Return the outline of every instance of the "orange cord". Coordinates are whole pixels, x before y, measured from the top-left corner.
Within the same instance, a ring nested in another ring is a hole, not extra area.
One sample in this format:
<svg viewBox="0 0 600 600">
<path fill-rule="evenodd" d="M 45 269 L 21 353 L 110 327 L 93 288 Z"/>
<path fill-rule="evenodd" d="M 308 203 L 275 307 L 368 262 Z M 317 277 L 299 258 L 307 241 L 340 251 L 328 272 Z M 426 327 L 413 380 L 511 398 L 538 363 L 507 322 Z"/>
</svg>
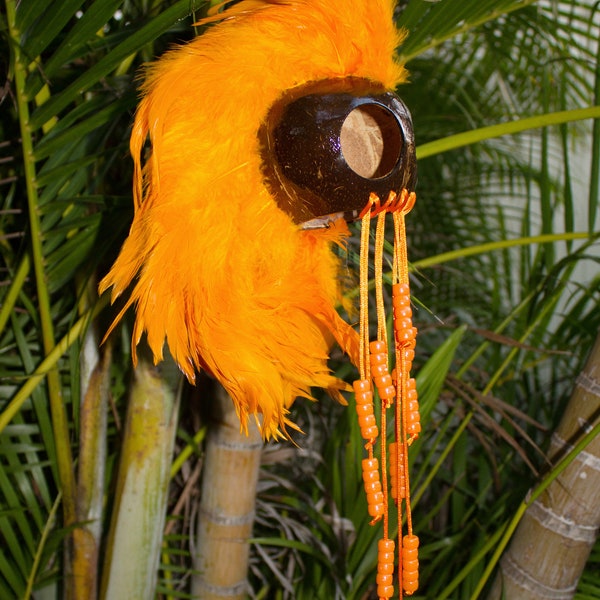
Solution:
<svg viewBox="0 0 600 600">
<path fill-rule="evenodd" d="M 385 308 L 383 292 L 383 255 L 385 236 L 385 227 L 386 213 L 382 211 L 378 215 L 377 220 L 374 253 L 374 274 L 376 301 L 377 325 L 377 339 L 383 342 L 387 350 L 387 332 L 385 314 Z"/>
<path fill-rule="evenodd" d="M 413 207 L 416 197 L 414 193 L 403 189 L 399 196 L 392 192 L 383 204 L 377 195 L 371 194 L 368 203 L 360 214 L 362 225 L 360 248 L 360 279 L 359 364 L 360 380 L 354 383 L 357 413 L 368 456 L 363 462 L 363 478 L 371 524 L 383 518 L 383 538 L 379 542 L 377 577 L 377 593 L 380 600 L 387 600 L 394 595 L 393 579 L 395 543 L 389 539 L 388 472 L 390 473 L 391 495 L 397 506 L 398 516 L 398 564 L 399 598 L 413 594 L 418 586 L 418 537 L 413 535 L 408 466 L 408 447 L 418 435 L 420 427 L 416 389 L 410 375 L 414 353 L 416 330 L 412 325 L 406 241 L 405 216 Z M 392 273 L 392 298 L 394 317 L 394 339 L 396 370 L 390 375 L 388 371 L 388 345 L 383 285 L 383 254 L 385 239 L 385 219 L 388 212 L 392 212 L 394 227 L 394 247 Z M 377 341 L 369 343 L 369 285 L 370 219 L 377 216 L 374 249 L 375 302 L 377 318 Z M 387 409 L 395 402 L 395 443 L 387 444 Z M 380 427 L 378 431 L 373 411 L 373 383 L 381 400 Z M 374 457 L 373 447 L 380 430 L 380 462 Z M 406 513 L 407 535 L 402 535 L 403 499 Z M 381 479 L 378 473 L 381 463 Z"/>
<path fill-rule="evenodd" d="M 418 587 L 418 537 L 413 534 L 412 515 L 410 500 L 410 483 L 408 473 L 408 447 L 418 435 L 420 428 L 415 382 L 410 376 L 417 330 L 412 325 L 412 311 L 410 307 L 410 295 L 406 241 L 405 216 L 414 204 L 415 196 L 403 191 L 399 204 L 399 209 L 393 213 L 394 227 L 394 263 L 393 286 L 394 326 L 396 353 L 396 382 L 398 396 L 396 412 L 397 460 L 397 475 L 399 483 L 402 470 L 404 475 L 404 495 L 407 529 L 407 535 L 402 538 L 401 525 L 402 521 L 401 500 L 398 501 L 399 543 L 399 564 L 398 575 L 401 599 L 403 590 L 407 595 L 412 595 Z"/>
<path fill-rule="evenodd" d="M 369 323 L 369 255 L 370 231 L 370 214 L 367 210 L 362 217 L 361 230 L 359 280 L 360 306 L 359 339 L 359 371 L 361 380 L 370 380 L 370 365 L 367 359 L 368 353 Z"/>
</svg>

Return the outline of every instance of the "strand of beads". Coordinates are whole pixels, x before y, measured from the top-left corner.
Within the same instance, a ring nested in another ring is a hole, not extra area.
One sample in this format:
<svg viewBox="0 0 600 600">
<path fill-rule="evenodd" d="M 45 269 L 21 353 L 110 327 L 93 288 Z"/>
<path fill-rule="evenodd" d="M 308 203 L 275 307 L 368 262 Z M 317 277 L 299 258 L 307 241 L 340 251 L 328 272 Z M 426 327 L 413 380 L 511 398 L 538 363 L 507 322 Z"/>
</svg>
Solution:
<svg viewBox="0 0 600 600">
<path fill-rule="evenodd" d="M 396 343 L 403 351 L 403 356 L 406 372 L 410 371 L 414 357 L 414 348 L 416 344 L 417 329 L 413 326 L 412 319 L 412 312 L 410 294 L 410 289 L 408 283 L 397 283 L 392 286 L 392 301 L 394 320 L 394 335 Z"/>
<path fill-rule="evenodd" d="M 418 556 L 419 538 L 415 535 L 404 535 L 402 542 L 402 586 L 404 591 L 407 595 L 411 595 L 418 589 L 418 571 L 419 565 Z"/>
<path fill-rule="evenodd" d="M 402 400 L 406 405 L 406 432 L 409 436 L 409 444 L 416 439 L 421 430 L 417 390 L 415 380 L 407 375 L 410 371 L 414 357 L 414 349 L 416 342 L 417 329 L 412 324 L 412 311 L 410 303 L 410 289 L 408 283 L 399 283 L 392 286 L 392 300 L 394 316 L 394 335 L 403 373 L 406 377 L 404 381 L 394 378 L 402 388 Z"/>
<path fill-rule="evenodd" d="M 355 393 L 356 405 L 356 410 L 362 437 L 367 441 L 367 449 L 372 446 L 379 434 L 374 413 L 373 400 L 373 396 L 369 380 L 358 380 L 353 383 L 353 388 Z"/>
<path fill-rule="evenodd" d="M 378 458 L 368 458 L 362 460 L 363 480 L 367 501 L 368 512 L 372 519 L 372 524 L 383 517 L 385 510 L 384 498 L 380 476 Z"/>
<path fill-rule="evenodd" d="M 391 442 L 388 447 L 389 451 L 390 471 L 390 476 L 391 494 L 392 498 L 396 503 L 405 498 L 406 492 L 406 485 L 404 469 L 404 459 L 398 451 L 399 445 L 395 442 Z M 401 486 L 397 486 L 399 482 Z"/>
<path fill-rule="evenodd" d="M 421 430 L 419 405 L 418 402 L 418 396 L 416 388 L 416 380 L 413 378 L 409 378 L 407 382 L 406 388 L 407 417 L 406 432 L 409 436 L 408 444 L 411 444 L 418 436 Z"/>
<path fill-rule="evenodd" d="M 395 542 L 391 539 L 380 539 L 378 543 L 378 561 L 376 582 L 377 584 L 377 594 L 380 599 L 387 599 L 392 597 L 394 592 L 393 580 L 395 553 Z"/>
<path fill-rule="evenodd" d="M 384 341 L 379 340 L 370 343 L 370 353 L 371 374 L 381 400 L 387 409 L 392 403 L 396 395 L 396 388 L 393 383 L 393 379 L 388 370 L 388 360 L 387 347 Z"/>
<path fill-rule="evenodd" d="M 398 506 L 400 521 L 401 499 L 405 499 L 408 534 L 401 539 L 400 564 L 399 576 L 401 589 L 408 597 L 418 589 L 418 537 L 412 533 L 412 521 L 408 480 L 407 476 L 408 462 L 407 451 L 409 446 L 418 436 L 421 430 L 418 398 L 415 379 L 409 376 L 414 358 L 417 330 L 413 325 L 408 273 L 404 272 L 399 276 L 400 282 L 392 285 L 392 298 L 397 364 L 393 377 L 398 389 L 399 402 L 402 406 L 397 408 L 397 418 L 402 415 L 396 430 L 397 444 L 390 444 L 390 455 L 392 495 Z M 399 219 L 399 225 L 403 228 L 403 219 Z"/>
</svg>

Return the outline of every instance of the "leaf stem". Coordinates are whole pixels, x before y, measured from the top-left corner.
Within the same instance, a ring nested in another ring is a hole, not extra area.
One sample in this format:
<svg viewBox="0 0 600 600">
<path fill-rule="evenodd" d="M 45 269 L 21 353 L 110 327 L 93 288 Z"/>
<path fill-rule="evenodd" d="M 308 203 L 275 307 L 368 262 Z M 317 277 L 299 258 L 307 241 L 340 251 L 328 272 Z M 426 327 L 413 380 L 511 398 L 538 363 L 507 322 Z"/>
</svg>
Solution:
<svg viewBox="0 0 600 600">
<path fill-rule="evenodd" d="M 33 149 L 33 138 L 29 120 L 29 108 L 25 90 L 28 60 L 21 50 L 21 36 L 16 23 L 16 7 L 15 0 L 6 0 L 7 22 L 12 46 L 15 92 L 22 143 L 23 161 L 28 207 L 32 259 L 35 276 L 44 355 L 49 355 L 55 346 L 54 331 L 52 319 L 50 298 L 44 266 L 41 225 L 38 209 L 38 192 L 36 180 L 36 168 Z M 74 475 L 68 423 L 62 395 L 61 383 L 58 369 L 53 369 L 47 372 L 48 391 L 56 446 L 59 476 L 60 480 L 59 485 L 63 495 L 63 512 L 65 525 L 72 525 L 75 521 Z"/>
<path fill-rule="evenodd" d="M 486 140 L 553 125 L 559 125 L 564 123 L 587 119 L 600 119 L 600 106 L 591 106 L 586 108 L 552 112 L 471 130 L 429 142 L 418 146 L 416 151 L 418 160 L 434 155 L 439 154 Z"/>
<path fill-rule="evenodd" d="M 412 270 L 421 269 L 438 265 L 444 263 L 474 255 L 482 254 L 515 246 L 525 246 L 533 244 L 542 244 L 552 242 L 581 239 L 586 240 L 590 238 L 589 232 L 566 232 L 564 233 L 546 234 L 540 235 L 501 240 L 462 248 L 433 256 L 414 262 L 410 265 Z"/>
</svg>

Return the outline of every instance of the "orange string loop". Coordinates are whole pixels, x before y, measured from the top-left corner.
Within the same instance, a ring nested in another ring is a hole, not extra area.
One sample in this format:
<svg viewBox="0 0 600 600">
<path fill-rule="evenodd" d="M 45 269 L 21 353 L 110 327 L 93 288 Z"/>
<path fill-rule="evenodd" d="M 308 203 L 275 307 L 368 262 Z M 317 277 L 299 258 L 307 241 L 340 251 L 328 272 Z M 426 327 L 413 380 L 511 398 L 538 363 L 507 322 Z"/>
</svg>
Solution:
<svg viewBox="0 0 600 600">
<path fill-rule="evenodd" d="M 371 219 L 380 209 L 380 198 L 373 192 L 371 192 L 369 198 L 368 202 L 359 215 L 359 219 L 363 220 L 367 213 Z"/>
</svg>

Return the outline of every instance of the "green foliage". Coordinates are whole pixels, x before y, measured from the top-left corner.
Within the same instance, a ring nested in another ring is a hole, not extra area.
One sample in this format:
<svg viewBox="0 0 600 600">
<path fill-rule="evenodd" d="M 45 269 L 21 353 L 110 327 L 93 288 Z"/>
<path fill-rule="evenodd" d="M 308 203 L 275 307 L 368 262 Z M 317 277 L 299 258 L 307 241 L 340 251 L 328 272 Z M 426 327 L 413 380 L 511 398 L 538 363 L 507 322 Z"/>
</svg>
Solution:
<svg viewBox="0 0 600 600">
<path fill-rule="evenodd" d="M 134 77 L 137 67 L 165 47 L 155 42 L 169 32 L 188 30 L 178 21 L 190 13 L 190 1 L 124 3 L 112 1 L 55 0 L 40 10 L 39 2 L 6 0 L 5 12 L 0 13 L 4 64 L 6 76 L 0 130 L 2 139 L 0 229 L 2 276 L 0 326 L 1 493 L 0 508 L 0 594 L 6 598 L 28 597 L 32 589 L 62 585 L 60 544 L 75 521 L 77 497 L 73 457 L 80 455 L 80 404 L 98 360 L 95 328 L 90 329 L 90 317 L 97 312 L 94 279 L 95 269 L 126 231 L 129 211 L 130 167 L 123 165 L 131 116 L 136 104 Z M 107 467 L 110 481 L 115 448 Z M 112 424 L 112 443 L 118 440 Z M 95 350 L 84 349 L 85 339 Z"/>
<path fill-rule="evenodd" d="M 410 257 L 419 336 L 416 370 L 423 412 L 423 432 L 412 453 L 414 520 L 422 541 L 420 598 L 478 598 L 527 490 L 535 486 L 544 467 L 549 431 L 556 426 L 583 360 L 600 327 L 597 224 L 600 164 L 598 15 L 591 1 L 403 0 L 398 6 L 398 23 L 411 32 L 401 51 L 412 78 L 399 92 L 413 112 L 419 158 L 418 203 L 408 219 Z M 136 102 L 135 75 L 140 65 L 193 35 L 190 0 L 52 0 L 41 10 L 38 0 L 6 0 L 0 16 L 0 72 L 4 73 L 0 95 L 0 582 L 1 598 L 24 598 L 43 590 L 47 597 L 59 597 L 66 578 L 61 543 L 73 531 L 77 478 L 74 469 L 89 435 L 81 410 L 91 379 L 102 374 L 110 402 L 101 497 L 106 512 L 100 534 L 106 537 L 130 378 L 127 326 L 105 371 L 98 348 L 106 317 L 95 293 L 95 274 L 111 262 L 130 222 L 131 168 L 127 157 L 128 131 Z M 363 598 L 372 592 L 379 529 L 368 524 L 359 468 L 363 450 L 352 408 L 333 406 L 327 398 L 315 405 L 298 402 L 295 415 L 307 435 L 298 439 L 298 447 L 273 445 L 265 450 L 251 564 L 251 580 L 256 598 Z M 202 420 L 191 402 L 181 415 L 157 592 L 160 597 L 187 597 L 191 565 L 189 540 L 194 502 L 193 485 L 201 471 Z M 580 584 L 577 599 L 600 598 L 597 546 Z M 332 365 L 349 382 L 356 376 L 344 361 Z M 357 248 L 351 243 L 347 257 L 353 262 Z"/>
</svg>

